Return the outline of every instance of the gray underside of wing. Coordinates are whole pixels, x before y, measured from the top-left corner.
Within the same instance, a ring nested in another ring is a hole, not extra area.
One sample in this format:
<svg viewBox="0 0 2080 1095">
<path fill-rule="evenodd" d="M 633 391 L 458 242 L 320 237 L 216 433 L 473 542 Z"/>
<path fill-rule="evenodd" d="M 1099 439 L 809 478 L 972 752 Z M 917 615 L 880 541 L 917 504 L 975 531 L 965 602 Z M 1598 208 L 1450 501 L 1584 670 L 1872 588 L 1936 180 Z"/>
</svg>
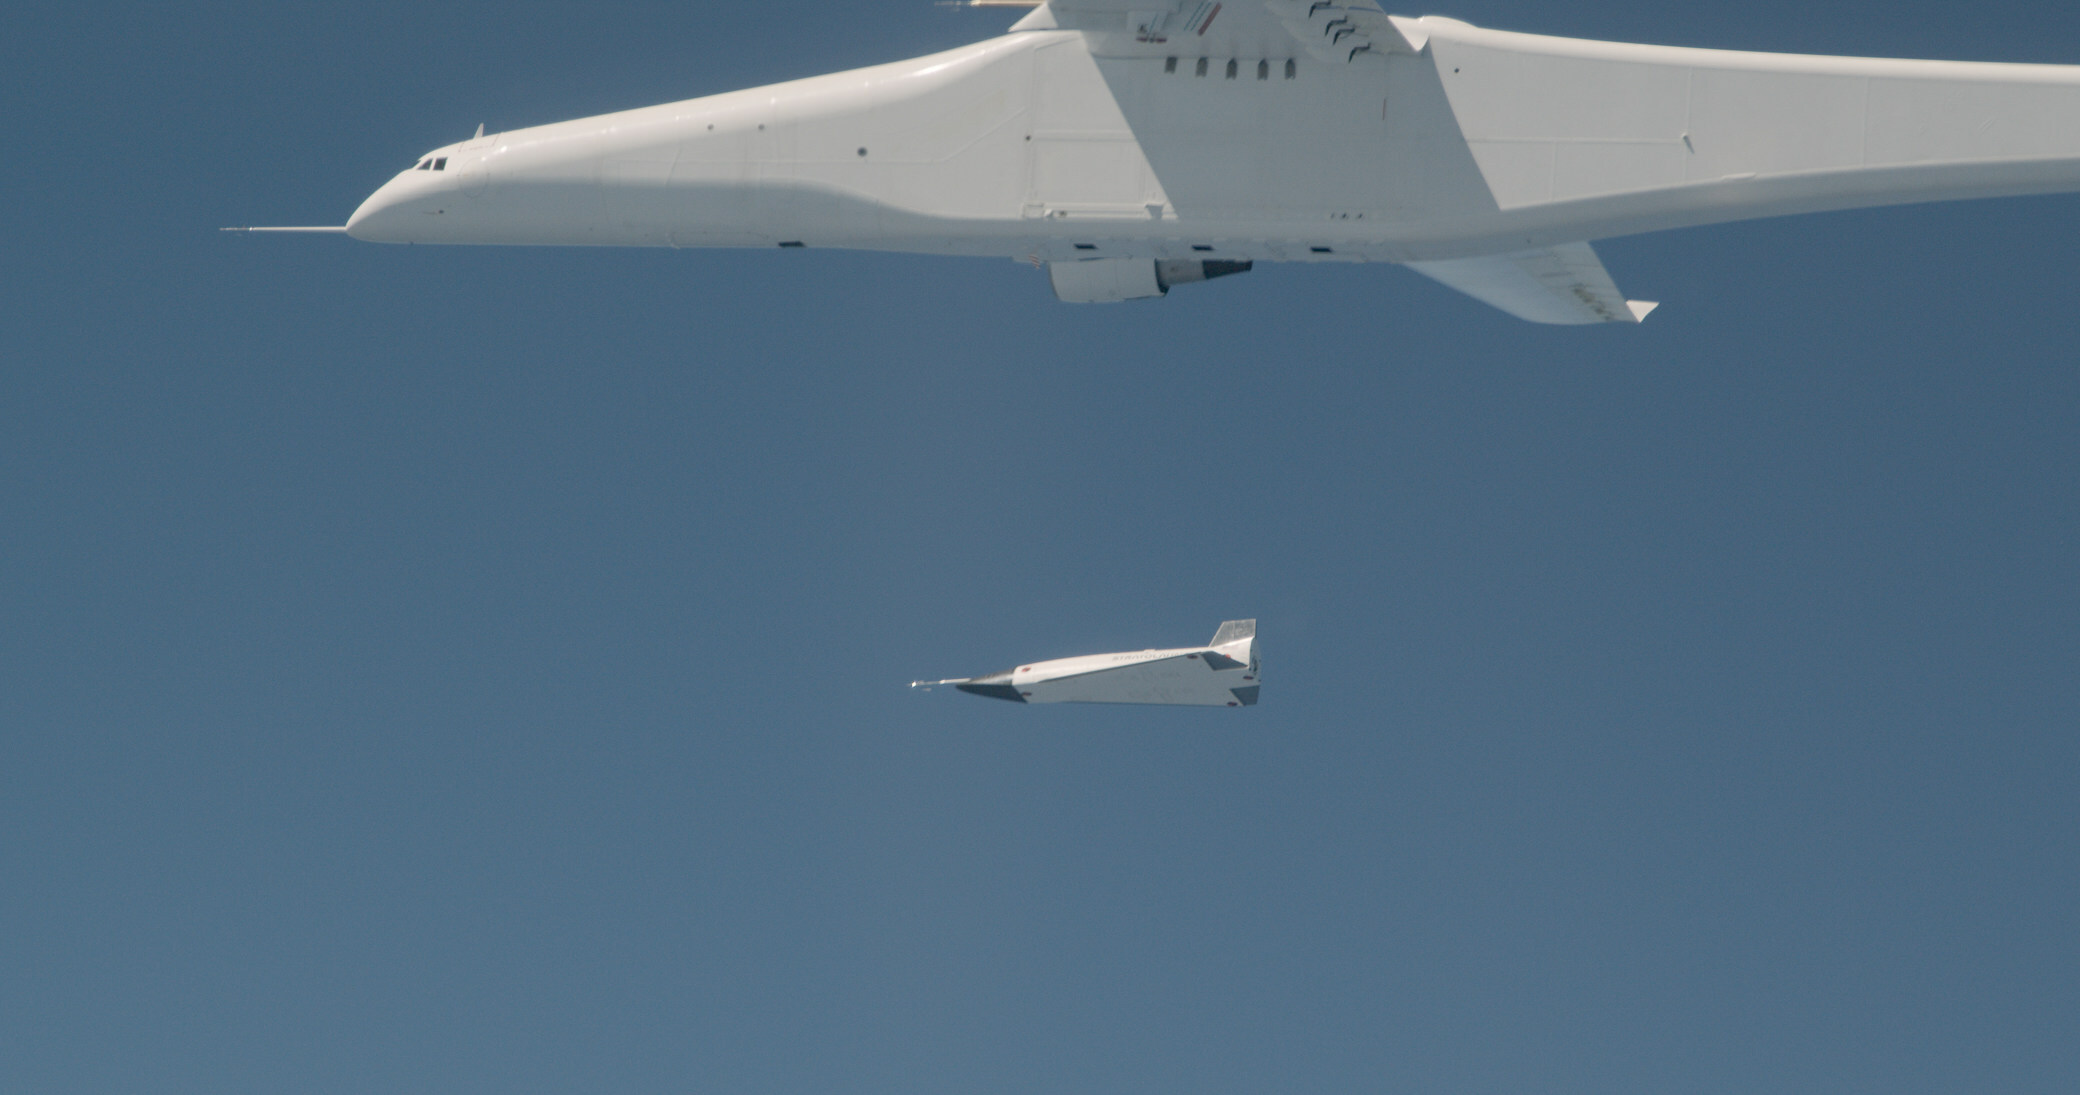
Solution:
<svg viewBox="0 0 2080 1095">
<path fill-rule="evenodd" d="M 1236 672 L 1221 672 L 1223 666 L 1242 671 L 1244 663 L 1223 659 L 1220 665 L 1208 663 L 1202 651 L 1026 685 L 1034 702 L 1145 704 L 1208 706 L 1236 706 L 1244 702 L 1233 692 L 1237 685 L 1254 684 L 1254 677 L 1244 679 Z M 1254 691 L 1247 703 L 1255 703 Z"/>
<path fill-rule="evenodd" d="M 1639 323 L 1657 304 L 1625 300 L 1589 243 L 1581 242 L 1490 256 L 1408 263 L 1408 267 L 1436 281 L 1519 318 L 1538 323 L 1576 325 L 1610 322 Z"/>
</svg>

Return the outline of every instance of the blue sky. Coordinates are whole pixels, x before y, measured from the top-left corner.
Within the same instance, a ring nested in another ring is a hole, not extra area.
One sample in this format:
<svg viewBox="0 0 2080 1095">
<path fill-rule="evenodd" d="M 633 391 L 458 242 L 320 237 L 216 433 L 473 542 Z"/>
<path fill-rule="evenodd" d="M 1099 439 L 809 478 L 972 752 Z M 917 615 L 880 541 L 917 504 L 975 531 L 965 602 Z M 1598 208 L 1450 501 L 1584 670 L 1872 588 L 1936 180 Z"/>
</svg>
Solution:
<svg viewBox="0 0 2080 1095">
<path fill-rule="evenodd" d="M 220 224 L 333 223 L 419 151 L 463 136 L 916 55 L 998 33 L 1003 13 L 904 4 L 26 5 L 0 41 L 8 275 L 0 287 L 0 1088 L 70 1092 L 779 1091 L 2068 1092 L 2080 1083 L 2080 624 L 2074 196 L 1916 207 L 1722 226 L 1600 244 L 1619 286 L 1664 307 L 1638 330 L 1557 329 L 1518 323 L 1398 269 L 1265 267 L 1152 304 L 1072 309 L 1019 264 L 865 254 L 384 247 L 329 237 L 227 237 Z M 1503 29 L 1763 50 L 2080 63 L 2080 14 L 2055 5 L 1746 4 L 1559 7 L 1489 0 L 1436 11 Z M 1247 712 L 1025 708 L 902 686 L 1040 657 L 1201 641 L 1226 617 L 1261 618 L 1265 701 Z"/>
</svg>

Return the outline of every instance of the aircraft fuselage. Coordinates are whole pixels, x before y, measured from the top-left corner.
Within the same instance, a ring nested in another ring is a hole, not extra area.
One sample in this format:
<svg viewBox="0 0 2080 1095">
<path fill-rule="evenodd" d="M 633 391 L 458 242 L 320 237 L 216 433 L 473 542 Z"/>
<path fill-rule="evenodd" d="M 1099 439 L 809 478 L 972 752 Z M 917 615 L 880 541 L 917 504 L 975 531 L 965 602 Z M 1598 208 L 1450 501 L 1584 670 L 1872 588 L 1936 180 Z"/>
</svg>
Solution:
<svg viewBox="0 0 2080 1095">
<path fill-rule="evenodd" d="M 933 56 L 743 91 L 478 137 L 433 151 L 371 195 L 346 225 L 353 237 L 384 242 L 702 247 L 837 247 L 1017 258 L 1073 271 L 1090 262 L 1401 261 L 1526 316 L 1483 270 L 1455 270 L 1449 262 L 1715 221 L 1925 200 L 2080 190 L 2080 67 L 1814 57 L 1615 44 L 1497 32 L 1434 17 L 1396 21 L 1416 47 L 1327 61 L 1275 35 L 1177 45 L 1079 29 L 1030 29 Z M 1594 254 L 1562 253 L 1575 274 L 1517 264 L 1562 288 Z M 1584 300 L 1609 280 L 1597 267 L 1576 291 Z M 1612 290 L 1596 314 L 1624 318 Z"/>
</svg>

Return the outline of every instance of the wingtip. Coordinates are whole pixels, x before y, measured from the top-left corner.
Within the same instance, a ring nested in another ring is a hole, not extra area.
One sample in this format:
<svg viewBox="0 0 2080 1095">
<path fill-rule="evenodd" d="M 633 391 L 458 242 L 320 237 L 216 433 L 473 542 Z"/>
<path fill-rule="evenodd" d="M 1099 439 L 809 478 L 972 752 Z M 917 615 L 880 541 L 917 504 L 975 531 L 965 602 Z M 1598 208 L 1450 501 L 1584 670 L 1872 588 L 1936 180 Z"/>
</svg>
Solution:
<svg viewBox="0 0 2080 1095">
<path fill-rule="evenodd" d="M 1641 322 L 1659 306 L 1659 302 L 1651 301 L 1640 301 L 1628 300 L 1626 303 L 1635 323 Z"/>
</svg>

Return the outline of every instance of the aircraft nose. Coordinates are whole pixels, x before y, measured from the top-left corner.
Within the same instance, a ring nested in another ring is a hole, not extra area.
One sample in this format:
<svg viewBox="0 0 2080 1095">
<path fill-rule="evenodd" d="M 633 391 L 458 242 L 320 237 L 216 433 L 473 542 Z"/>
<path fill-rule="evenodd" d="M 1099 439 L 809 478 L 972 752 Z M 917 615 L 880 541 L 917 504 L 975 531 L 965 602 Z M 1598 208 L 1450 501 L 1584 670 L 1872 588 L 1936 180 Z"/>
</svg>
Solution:
<svg viewBox="0 0 2080 1095">
<path fill-rule="evenodd" d="M 348 236 L 361 240 L 377 242 L 396 242 L 405 238 L 401 232 L 400 197 L 393 182 L 380 188 L 363 201 L 347 221 L 346 229 Z"/>
<path fill-rule="evenodd" d="M 430 238 L 430 231 L 445 214 L 448 201 L 453 195 L 446 188 L 430 189 L 407 173 L 380 188 L 361 204 L 348 220 L 346 230 L 349 237 L 370 242 L 413 242 Z"/>
</svg>

